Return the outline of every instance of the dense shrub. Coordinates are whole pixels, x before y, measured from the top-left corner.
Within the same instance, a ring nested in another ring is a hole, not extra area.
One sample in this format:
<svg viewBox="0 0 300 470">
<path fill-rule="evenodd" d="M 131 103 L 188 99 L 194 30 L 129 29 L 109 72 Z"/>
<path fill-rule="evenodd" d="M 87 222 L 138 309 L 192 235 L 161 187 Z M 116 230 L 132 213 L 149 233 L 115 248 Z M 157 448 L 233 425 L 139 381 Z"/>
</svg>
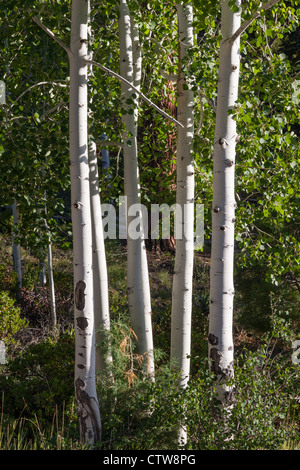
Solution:
<svg viewBox="0 0 300 470">
<path fill-rule="evenodd" d="M 67 411 L 68 405 L 72 404 L 74 392 L 73 388 L 74 372 L 74 336 L 73 332 L 65 332 L 56 340 L 49 338 L 41 343 L 30 345 L 24 353 L 18 357 L 9 361 L 6 367 L 6 376 L 0 376 L 0 389 L 4 392 L 5 402 L 5 413 L 15 418 L 21 415 L 30 418 L 37 416 L 40 423 L 44 425 L 52 420 L 57 408 L 62 409 L 63 406 Z"/>
<path fill-rule="evenodd" d="M 280 450 L 288 440 L 295 441 L 299 431 L 295 426 L 293 408 L 298 405 L 295 400 L 299 386 L 299 370 L 289 363 L 285 357 L 281 356 L 273 360 L 263 348 L 257 353 L 246 351 L 235 366 L 234 391 L 234 401 L 229 414 L 227 409 L 220 409 L 214 405 L 213 383 L 203 379 L 203 373 L 191 382 L 187 391 L 186 412 L 186 420 L 190 437 L 190 448 L 202 450 Z M 266 364 L 270 360 L 269 366 Z"/>
<path fill-rule="evenodd" d="M 116 324 L 112 329 L 115 360 L 114 365 L 114 380 L 99 378 L 98 388 L 103 426 L 103 439 L 102 448 L 107 449 L 139 450 L 146 449 L 178 449 L 177 434 L 181 426 L 188 430 L 188 442 L 185 448 L 196 450 L 278 450 L 284 448 L 287 442 L 292 442 L 296 447 L 299 431 L 299 400 L 300 370 L 298 365 L 291 363 L 291 349 L 283 347 L 282 339 L 287 334 L 286 325 L 276 322 L 276 331 L 265 337 L 255 351 L 245 350 L 235 358 L 234 399 L 228 415 L 228 409 L 223 409 L 218 406 L 213 375 L 209 373 L 206 360 L 199 361 L 198 371 L 191 379 L 186 390 L 180 390 L 177 385 L 178 376 L 165 365 L 156 370 L 155 382 L 144 375 L 129 341 L 130 336 L 124 325 L 115 330 Z"/>
<path fill-rule="evenodd" d="M 7 259 L 7 263 L 5 264 L 0 264 L 0 282 L 1 290 L 3 291 L 7 291 L 11 297 L 14 297 L 17 292 L 17 282 L 18 280 L 17 275 L 13 270 L 10 259 Z"/>
<path fill-rule="evenodd" d="M 5 342 L 6 346 L 10 346 L 17 341 L 15 339 L 15 334 L 20 330 L 27 326 L 27 322 L 21 316 L 20 308 L 15 305 L 15 301 L 10 297 L 8 292 L 4 291 L 0 291 L 0 339 Z"/>
</svg>

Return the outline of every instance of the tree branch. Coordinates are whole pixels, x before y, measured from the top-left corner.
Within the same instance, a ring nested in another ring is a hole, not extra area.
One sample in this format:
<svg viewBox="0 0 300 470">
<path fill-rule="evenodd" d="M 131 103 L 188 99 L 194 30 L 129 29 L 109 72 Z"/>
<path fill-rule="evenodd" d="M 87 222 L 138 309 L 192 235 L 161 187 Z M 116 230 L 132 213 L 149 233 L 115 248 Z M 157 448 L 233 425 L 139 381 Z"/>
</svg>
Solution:
<svg viewBox="0 0 300 470">
<path fill-rule="evenodd" d="M 181 127 L 185 127 L 180 123 L 176 120 L 176 119 L 169 115 L 164 111 L 156 105 L 141 92 L 131 83 L 126 79 L 117 73 L 102 65 L 92 60 L 85 59 L 87 60 L 84 61 L 88 64 L 94 65 L 94 66 L 98 67 L 105 72 L 113 76 L 119 80 L 122 81 L 128 85 L 128 87 L 133 89 L 142 99 L 144 101 L 150 106 L 152 107 L 162 115 L 169 120 L 177 125 Z"/>
<path fill-rule="evenodd" d="M 176 83 L 177 81 L 177 75 L 173 74 L 169 74 L 163 70 L 160 70 L 160 73 L 163 78 L 173 83 Z"/>
<path fill-rule="evenodd" d="M 244 21 L 234 34 L 232 36 L 229 41 L 232 45 L 236 39 L 246 30 L 251 23 L 261 15 L 262 10 L 266 11 L 267 10 L 273 6 L 281 0 L 270 0 L 262 5 L 259 11 L 254 12 L 252 16 L 249 20 Z"/>
<path fill-rule="evenodd" d="M 68 56 L 71 54 L 71 51 L 69 47 L 62 41 L 48 28 L 36 17 L 33 17 L 34 22 L 39 26 L 55 41 L 67 52 Z"/>
<path fill-rule="evenodd" d="M 14 104 L 22 98 L 25 93 L 38 86 L 49 84 L 53 86 L 66 87 L 69 85 L 61 83 L 62 82 L 67 82 L 62 80 L 60 81 L 45 81 L 37 83 L 29 87 L 16 98 L 17 99 L 13 101 L 13 105 Z"/>
<path fill-rule="evenodd" d="M 121 142 L 105 140 L 100 140 L 102 141 L 97 141 L 97 145 L 100 146 L 108 146 L 123 147 L 123 144 Z"/>
</svg>

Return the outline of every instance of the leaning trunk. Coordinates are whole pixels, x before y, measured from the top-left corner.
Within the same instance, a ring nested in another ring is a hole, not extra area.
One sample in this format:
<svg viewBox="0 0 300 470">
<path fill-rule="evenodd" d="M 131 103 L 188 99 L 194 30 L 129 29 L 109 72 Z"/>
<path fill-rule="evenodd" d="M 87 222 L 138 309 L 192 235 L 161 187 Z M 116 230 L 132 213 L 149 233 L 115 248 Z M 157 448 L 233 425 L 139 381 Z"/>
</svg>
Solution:
<svg viewBox="0 0 300 470">
<path fill-rule="evenodd" d="M 84 0 L 73 0 L 72 5 L 70 57 L 70 162 L 73 241 L 74 282 L 75 298 L 74 313 L 75 335 L 75 395 L 78 408 L 78 413 L 81 441 L 91 445 L 100 440 L 101 428 L 100 415 L 95 383 L 95 346 L 93 294 L 92 251 L 92 233 L 90 203 L 87 118 L 88 110 L 87 87 L 87 66 L 85 62 L 88 51 L 87 47 L 88 37 L 87 25 L 88 11 L 88 2 Z"/>
<path fill-rule="evenodd" d="M 209 332 L 209 356 L 211 368 L 215 375 L 218 391 L 218 399 L 225 405 L 230 399 L 232 387 L 225 383 L 234 376 L 233 365 L 233 346 L 232 327 L 234 288 L 233 279 L 235 208 L 236 207 L 234 187 L 235 148 L 237 139 L 236 124 L 229 112 L 234 108 L 238 95 L 239 66 L 240 62 L 239 51 L 239 37 L 232 44 L 230 38 L 240 25 L 240 12 L 234 14 L 228 4 L 228 0 L 223 0 L 221 4 L 222 8 L 222 26 L 221 30 L 222 38 L 220 47 L 219 70 L 219 80 L 214 147 L 213 182 L 212 233 L 211 274 L 210 280 L 211 288 Z M 240 0 L 235 3 L 240 7 Z"/>
<path fill-rule="evenodd" d="M 122 118 L 122 122 L 124 129 L 124 143 L 123 147 L 124 163 L 124 188 L 127 207 L 127 289 L 132 328 L 137 336 L 138 353 L 144 356 L 146 372 L 151 375 L 154 371 L 153 347 L 150 291 L 147 259 L 143 229 L 143 215 L 140 208 L 141 200 L 138 165 L 137 146 L 137 123 L 138 113 L 137 102 L 132 90 L 121 81 L 121 91 L 125 113 Z M 141 63 L 136 46 L 137 29 L 135 28 L 130 15 L 126 0 L 120 0 L 119 20 L 120 54 L 120 74 L 139 89 L 140 84 L 138 77 L 141 71 Z M 137 220 L 140 229 L 140 233 L 135 232 L 134 227 Z M 128 105 L 128 100 L 132 101 L 133 105 Z"/>
</svg>

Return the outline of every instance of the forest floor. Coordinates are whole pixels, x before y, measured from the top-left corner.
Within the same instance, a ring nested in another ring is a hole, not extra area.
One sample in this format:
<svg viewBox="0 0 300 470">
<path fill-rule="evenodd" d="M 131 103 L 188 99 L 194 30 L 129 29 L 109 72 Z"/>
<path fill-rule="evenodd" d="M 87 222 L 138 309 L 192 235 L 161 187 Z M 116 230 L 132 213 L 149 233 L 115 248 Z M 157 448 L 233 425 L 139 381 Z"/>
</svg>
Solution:
<svg viewBox="0 0 300 470">
<path fill-rule="evenodd" d="M 48 286 L 40 286 L 40 264 L 38 258 L 22 248 L 23 287 L 20 292 L 16 288 L 16 278 L 13 269 L 11 237 L 0 235 L 0 339 L 6 341 L 7 325 L 7 314 L 14 305 L 20 309 L 21 318 L 29 323 L 15 334 L 16 343 L 8 351 L 8 370 L 0 366 L 0 384 L 5 390 L 6 403 L 4 416 L 24 415 L 24 402 L 29 421 L 34 420 L 36 413 L 41 421 L 45 415 L 53 417 L 53 400 L 67 400 L 71 431 L 76 424 L 76 419 L 73 415 L 73 378 L 74 364 L 73 273 L 72 250 L 53 245 L 54 278 L 59 335 L 52 330 Z M 274 290 L 256 272 L 246 271 L 236 276 L 237 291 L 235 298 L 234 326 L 233 330 L 235 353 L 236 358 L 245 350 L 255 352 L 260 350 L 264 335 L 269 334 L 273 312 L 273 304 L 269 302 L 280 292 L 280 299 L 295 309 L 296 315 L 290 315 L 295 329 L 299 328 L 299 298 L 294 292 Z M 152 318 L 154 345 L 156 351 L 157 369 L 163 370 L 168 361 L 170 350 L 172 287 L 174 264 L 174 253 L 166 251 L 147 251 L 152 305 Z M 209 249 L 195 253 L 194 264 L 191 362 L 191 377 L 196 377 L 203 369 L 203 361 L 207 361 L 207 348 L 209 301 L 209 278 L 210 262 Z M 127 247 L 111 240 L 106 245 L 111 318 L 115 329 L 117 350 L 123 343 L 122 331 L 127 332 L 124 321 L 128 322 L 126 271 Z M 129 400 L 123 412 L 126 423 L 140 403 L 138 387 L 130 396 L 127 383 L 120 393 L 125 393 L 124 404 Z M 278 395 L 282 407 L 287 399 L 287 395 L 280 398 L 281 391 L 286 379 L 281 377 L 280 372 L 278 389 L 275 394 L 271 391 L 259 396 L 266 405 Z M 276 350 L 271 348 L 272 353 L 284 353 L 290 365 L 290 353 L 289 345 L 275 339 Z M 262 428 L 262 446 L 269 446 L 267 441 L 275 433 L 271 425 L 267 432 Z M 45 440 L 42 435 L 42 446 L 62 445 L 61 441 Z M 0 451 L 11 445 L 1 443 L 1 417 L 0 422 Z M 5 291 L 14 300 L 8 304 L 7 298 L 1 296 Z M 245 380 L 247 390 L 253 374 L 251 369 L 250 377 Z M 257 412 L 261 417 L 262 411 L 257 399 Z M 122 431 L 118 438 L 127 440 Z M 258 386 L 263 377 L 257 374 Z M 113 418 L 108 415 L 103 417 L 108 421 Z M 166 430 L 164 420 L 160 428 Z M 236 449 L 243 445 L 237 441 Z M 267 390 L 263 381 L 261 388 Z M 254 404 L 250 410 L 256 411 Z M 295 393 L 288 391 L 289 396 Z M 108 404 L 111 396 L 107 396 Z M 247 426 L 251 426 L 249 419 Z"/>
<path fill-rule="evenodd" d="M 51 319 L 48 288 L 40 286 L 40 266 L 38 258 L 22 248 L 23 289 L 21 295 L 21 312 L 30 322 L 30 327 L 19 333 L 20 347 L 25 348 L 30 344 L 38 342 L 48 334 Z M 172 296 L 172 283 L 175 257 L 173 251 L 148 250 L 147 254 L 151 293 L 153 330 L 155 346 L 169 351 L 171 308 Z M 195 252 L 194 263 L 192 341 L 192 346 L 197 357 L 206 355 L 207 345 L 209 302 L 209 275 L 210 259 L 209 248 Z M 62 328 L 73 327 L 73 276 L 72 253 L 70 249 L 62 249 L 58 246 L 53 246 L 54 278 L 56 293 L 58 320 Z M 126 309 L 126 261 L 127 251 L 125 246 L 117 242 L 108 242 L 106 251 L 109 283 L 109 290 L 112 315 L 117 312 L 120 301 Z M 243 325 L 243 321 L 238 321 L 234 327 L 234 343 L 236 348 L 240 350 L 244 347 L 255 349 L 260 341 L 261 331 L 251 325 Z M 7 236 L 1 236 L 0 265 L 7 266 L 7 273 L 12 274 L 13 267 L 11 238 Z M 237 311 L 240 312 L 242 300 L 238 294 Z M 0 288 L 5 290 L 5 282 Z"/>
</svg>

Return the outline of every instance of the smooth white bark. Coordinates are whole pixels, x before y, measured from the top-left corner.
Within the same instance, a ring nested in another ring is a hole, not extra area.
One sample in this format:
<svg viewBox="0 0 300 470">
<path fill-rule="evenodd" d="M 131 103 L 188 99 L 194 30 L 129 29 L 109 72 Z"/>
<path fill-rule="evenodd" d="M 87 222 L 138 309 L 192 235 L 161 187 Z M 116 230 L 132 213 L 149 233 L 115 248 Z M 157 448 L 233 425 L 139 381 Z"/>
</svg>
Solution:
<svg viewBox="0 0 300 470">
<path fill-rule="evenodd" d="M 181 386 L 186 387 L 189 378 L 190 366 L 191 332 L 193 264 L 194 252 L 194 170 L 193 163 L 194 107 L 194 92 L 188 87 L 182 67 L 189 47 L 193 46 L 193 7 L 189 4 L 176 4 L 178 16 L 179 40 L 179 69 L 177 85 L 177 92 L 178 98 L 177 105 L 178 113 L 177 117 L 184 127 L 178 127 L 177 134 L 177 154 L 176 165 L 177 177 L 176 202 L 181 209 L 181 214 L 183 214 L 181 236 L 176 239 L 176 252 L 173 282 L 171 328 L 171 364 L 179 369 L 181 373 Z"/>
<path fill-rule="evenodd" d="M 88 2 L 84 0 L 73 0 L 72 4 L 70 56 L 70 109 L 69 113 L 70 125 L 70 166 L 73 237 L 74 288 L 75 300 L 74 311 L 75 333 L 75 395 L 78 408 L 81 441 L 92 445 L 101 439 L 101 426 L 100 415 L 95 383 L 95 338 L 93 292 L 92 251 L 92 231 L 90 201 L 88 148 L 88 124 L 87 119 L 88 113 L 87 66 L 85 61 L 88 53 Z"/>
<path fill-rule="evenodd" d="M 234 107 L 238 96 L 239 69 L 240 63 L 240 51 L 239 36 L 232 42 L 231 37 L 240 27 L 240 12 L 234 14 L 228 5 L 228 0 L 224 0 L 220 3 L 222 7 L 222 23 L 221 30 L 222 38 L 220 46 L 219 71 L 219 78 L 214 146 L 213 183 L 212 232 L 211 270 L 210 279 L 211 291 L 210 295 L 209 336 L 209 356 L 211 368 L 219 385 L 218 391 L 220 401 L 225 404 L 230 398 L 231 388 L 226 385 L 226 380 L 233 377 L 233 355 L 234 351 L 232 331 L 234 287 L 233 276 L 234 250 L 235 194 L 234 187 L 235 163 L 235 149 L 237 137 L 236 128 L 236 123 L 229 113 Z M 235 3 L 240 7 L 241 1 Z"/>
<path fill-rule="evenodd" d="M 18 232 L 19 224 L 19 212 L 16 199 L 13 203 L 12 205 L 13 219 L 13 259 L 14 271 L 16 272 L 18 279 L 18 286 L 20 290 L 22 287 L 22 273 L 21 256 L 21 252 L 20 245 L 16 243 L 15 244 L 16 233 Z"/>
<path fill-rule="evenodd" d="M 55 328 L 57 325 L 56 304 L 55 293 L 55 288 L 53 272 L 53 263 L 52 250 L 51 235 L 49 234 L 47 249 L 48 271 L 49 290 L 50 298 L 51 317 L 52 325 Z M 41 281 L 43 281 L 46 285 L 46 278 L 45 261 L 43 261 L 43 268 L 41 274 Z M 45 217 L 45 229 L 48 230 L 48 225 Z M 47 215 L 47 206 L 45 209 L 45 215 Z M 42 278 L 43 275 L 43 280 Z"/>
<path fill-rule="evenodd" d="M 99 185 L 98 166 L 96 148 L 96 143 L 91 142 L 89 148 L 90 184 L 91 210 L 92 226 L 93 248 L 93 274 L 94 296 L 94 311 L 96 339 L 96 372 L 103 372 L 105 371 L 110 373 L 112 364 L 112 358 L 109 339 L 110 325 L 109 297 L 108 286 L 107 266 L 102 219 Z M 103 340 L 107 343 L 103 351 Z"/>
<path fill-rule="evenodd" d="M 95 334 L 96 341 L 95 364 L 96 372 L 103 373 L 112 376 L 112 358 L 110 338 L 110 317 L 109 302 L 108 279 L 104 235 L 102 219 L 102 213 L 99 184 L 99 178 L 97 154 L 97 144 L 92 140 L 89 144 L 89 151 L 88 155 L 89 161 L 90 193 L 92 234 L 93 264 L 93 278 L 94 310 Z M 91 43 L 93 40 L 93 30 L 89 26 L 88 33 Z M 92 75 L 92 65 L 89 65 L 88 70 L 89 77 Z M 90 110 L 89 116 L 92 121 L 93 117 Z M 87 14 L 90 20 L 90 9 Z M 92 58 L 92 51 L 88 56 Z"/>
<path fill-rule="evenodd" d="M 47 246 L 48 267 L 48 275 L 49 285 L 50 301 L 51 311 L 52 327 L 56 327 L 57 323 L 56 306 L 55 292 L 55 288 L 53 272 L 53 263 L 52 250 L 52 246 L 50 241 L 49 239 L 48 248 Z"/>
<path fill-rule="evenodd" d="M 137 213 L 130 215 L 130 208 L 141 203 L 138 163 L 137 144 L 137 122 L 138 112 L 137 101 L 133 97 L 133 91 L 122 80 L 121 85 L 121 91 L 123 102 L 123 107 L 128 110 L 133 109 L 133 114 L 128 112 L 121 117 L 124 128 L 124 143 L 123 147 L 124 163 L 124 188 L 128 211 L 127 222 L 127 289 L 132 328 L 137 336 L 138 353 L 144 355 L 146 372 L 153 376 L 154 371 L 151 301 L 147 257 L 144 239 L 142 235 L 134 239 L 130 234 L 130 223 L 137 218 Z M 120 75 L 139 90 L 140 85 L 141 61 L 137 44 L 137 29 L 132 20 L 126 0 L 120 0 L 119 11 L 120 64 Z M 141 231 L 143 224 L 142 215 L 140 210 L 140 225 Z M 132 99 L 135 103 L 131 105 L 126 104 L 128 99 Z"/>
</svg>

